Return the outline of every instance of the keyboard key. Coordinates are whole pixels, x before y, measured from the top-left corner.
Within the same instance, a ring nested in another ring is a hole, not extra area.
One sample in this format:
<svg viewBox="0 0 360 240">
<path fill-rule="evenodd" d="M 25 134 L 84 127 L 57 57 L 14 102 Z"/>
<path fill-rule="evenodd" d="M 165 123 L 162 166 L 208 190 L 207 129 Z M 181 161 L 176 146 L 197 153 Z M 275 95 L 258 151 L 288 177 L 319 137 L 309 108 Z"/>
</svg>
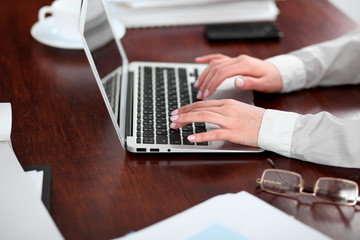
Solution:
<svg viewBox="0 0 360 240">
<path fill-rule="evenodd" d="M 152 131 L 143 131 L 142 135 L 144 136 L 142 137 L 154 137 L 154 132 Z"/>
<path fill-rule="evenodd" d="M 180 145 L 181 143 L 181 139 L 180 134 L 170 134 L 170 144 L 176 145 Z"/>
<path fill-rule="evenodd" d="M 168 133 L 166 129 L 157 129 L 156 131 L 156 135 L 167 135 Z"/>
<path fill-rule="evenodd" d="M 143 143 L 146 144 L 154 144 L 154 138 L 152 138 L 144 137 L 143 139 Z"/>
<path fill-rule="evenodd" d="M 167 129 L 167 124 L 165 123 L 157 123 L 156 125 L 156 129 Z"/>
<path fill-rule="evenodd" d="M 195 127 L 200 127 L 205 128 L 206 127 L 205 123 L 201 122 L 196 122 L 198 123 L 194 123 Z"/>
<path fill-rule="evenodd" d="M 166 118 L 164 117 L 160 117 L 156 118 L 156 123 L 166 123 Z"/>
<path fill-rule="evenodd" d="M 206 132 L 206 129 L 204 128 L 199 128 L 199 127 L 195 129 L 195 132 L 198 133 Z"/>
<path fill-rule="evenodd" d="M 168 139 L 166 135 L 157 135 L 156 138 L 156 143 L 159 144 L 168 144 Z"/>
<path fill-rule="evenodd" d="M 196 144 L 191 142 L 187 139 L 188 138 L 184 136 L 183 139 L 183 144 L 186 145 L 194 145 Z"/>
<path fill-rule="evenodd" d="M 184 131 L 193 132 L 193 128 L 192 124 L 189 124 L 182 127 L 183 132 Z"/>
</svg>

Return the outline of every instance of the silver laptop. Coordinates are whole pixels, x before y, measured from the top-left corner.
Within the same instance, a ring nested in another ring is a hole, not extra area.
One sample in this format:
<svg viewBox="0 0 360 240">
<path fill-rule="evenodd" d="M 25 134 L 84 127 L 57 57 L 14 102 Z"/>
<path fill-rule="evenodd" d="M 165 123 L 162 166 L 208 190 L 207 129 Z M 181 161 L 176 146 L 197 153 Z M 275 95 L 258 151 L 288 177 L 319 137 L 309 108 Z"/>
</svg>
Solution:
<svg viewBox="0 0 360 240">
<path fill-rule="evenodd" d="M 195 144 L 188 141 L 187 136 L 194 133 L 209 131 L 219 126 L 205 123 L 192 123 L 178 130 L 170 129 L 170 114 L 173 110 L 196 101 L 196 91 L 192 85 L 207 65 L 201 64 L 149 62 L 128 62 L 124 49 L 119 38 L 114 37 L 114 21 L 110 18 L 106 3 L 101 0 L 83 0 L 80 17 L 80 32 L 82 36 L 85 51 L 108 110 L 121 143 L 123 147 L 131 152 L 145 153 L 166 152 L 260 152 L 262 149 L 235 144 L 225 141 L 204 142 Z M 249 103 L 253 103 L 253 95 L 251 91 L 241 91 L 234 88 L 234 79 L 226 79 L 210 99 L 225 98 L 234 98 Z"/>
</svg>

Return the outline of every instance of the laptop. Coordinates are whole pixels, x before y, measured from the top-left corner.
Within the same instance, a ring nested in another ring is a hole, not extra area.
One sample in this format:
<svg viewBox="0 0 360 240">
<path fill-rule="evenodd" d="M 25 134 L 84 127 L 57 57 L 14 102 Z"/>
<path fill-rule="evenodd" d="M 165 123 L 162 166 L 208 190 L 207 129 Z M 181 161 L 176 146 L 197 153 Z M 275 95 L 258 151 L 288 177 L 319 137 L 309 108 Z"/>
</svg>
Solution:
<svg viewBox="0 0 360 240">
<path fill-rule="evenodd" d="M 119 37 L 114 37 L 116 22 L 110 18 L 106 2 L 101 0 L 83 0 L 81 8 L 79 29 L 82 36 L 84 49 L 104 100 L 119 139 L 123 148 L 131 152 L 142 153 L 197 152 L 261 152 L 262 149 L 231 143 L 227 141 L 217 141 L 197 143 L 192 143 L 187 140 L 187 136 L 194 133 L 209 131 L 219 127 L 213 124 L 201 123 L 191 123 L 178 130 L 170 129 L 170 114 L 173 110 L 196 101 L 196 90 L 192 86 L 200 74 L 206 68 L 206 64 L 186 63 L 142 62 L 133 62 L 129 63 Z M 226 79 L 210 99 L 231 98 L 253 104 L 253 95 L 251 91 L 242 91 L 234 88 L 234 79 Z"/>
</svg>

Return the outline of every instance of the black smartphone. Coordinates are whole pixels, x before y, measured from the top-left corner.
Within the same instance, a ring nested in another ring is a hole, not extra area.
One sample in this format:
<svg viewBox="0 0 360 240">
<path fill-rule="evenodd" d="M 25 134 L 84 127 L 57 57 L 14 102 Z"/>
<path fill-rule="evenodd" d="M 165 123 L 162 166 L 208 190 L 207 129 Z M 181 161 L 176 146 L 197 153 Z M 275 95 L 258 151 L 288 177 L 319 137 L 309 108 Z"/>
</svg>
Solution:
<svg viewBox="0 0 360 240">
<path fill-rule="evenodd" d="M 266 22 L 264 23 L 248 23 L 226 24 L 214 24 L 205 26 L 205 31 L 207 39 L 212 41 L 235 40 L 277 40 L 281 38 L 283 34 L 274 23 Z"/>
</svg>

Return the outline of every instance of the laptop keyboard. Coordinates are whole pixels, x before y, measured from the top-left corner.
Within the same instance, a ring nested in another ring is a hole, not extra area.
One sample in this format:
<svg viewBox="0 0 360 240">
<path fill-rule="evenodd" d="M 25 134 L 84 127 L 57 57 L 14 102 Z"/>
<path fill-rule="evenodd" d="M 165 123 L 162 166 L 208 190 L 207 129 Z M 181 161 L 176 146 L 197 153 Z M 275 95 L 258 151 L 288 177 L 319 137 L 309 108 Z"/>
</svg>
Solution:
<svg viewBox="0 0 360 240">
<path fill-rule="evenodd" d="M 106 80 L 102 82 L 104 88 L 110 104 L 112 108 L 114 114 L 116 111 L 116 103 L 115 105 L 116 97 L 116 84 L 118 75 L 116 74 L 115 74 Z"/>
<path fill-rule="evenodd" d="M 187 105 L 198 100 L 196 98 L 197 91 L 193 86 L 193 84 L 189 85 L 187 78 L 187 73 L 185 68 L 140 67 L 138 99 L 137 112 L 137 124 L 136 139 L 137 143 L 150 144 L 190 145 L 196 145 L 187 140 L 188 136 L 194 133 L 206 132 L 205 123 L 192 123 L 185 126 L 180 129 L 175 130 L 170 128 L 171 119 L 170 121 L 171 112 L 179 107 Z M 204 146 L 208 145 L 208 141 L 195 144 Z"/>
</svg>

